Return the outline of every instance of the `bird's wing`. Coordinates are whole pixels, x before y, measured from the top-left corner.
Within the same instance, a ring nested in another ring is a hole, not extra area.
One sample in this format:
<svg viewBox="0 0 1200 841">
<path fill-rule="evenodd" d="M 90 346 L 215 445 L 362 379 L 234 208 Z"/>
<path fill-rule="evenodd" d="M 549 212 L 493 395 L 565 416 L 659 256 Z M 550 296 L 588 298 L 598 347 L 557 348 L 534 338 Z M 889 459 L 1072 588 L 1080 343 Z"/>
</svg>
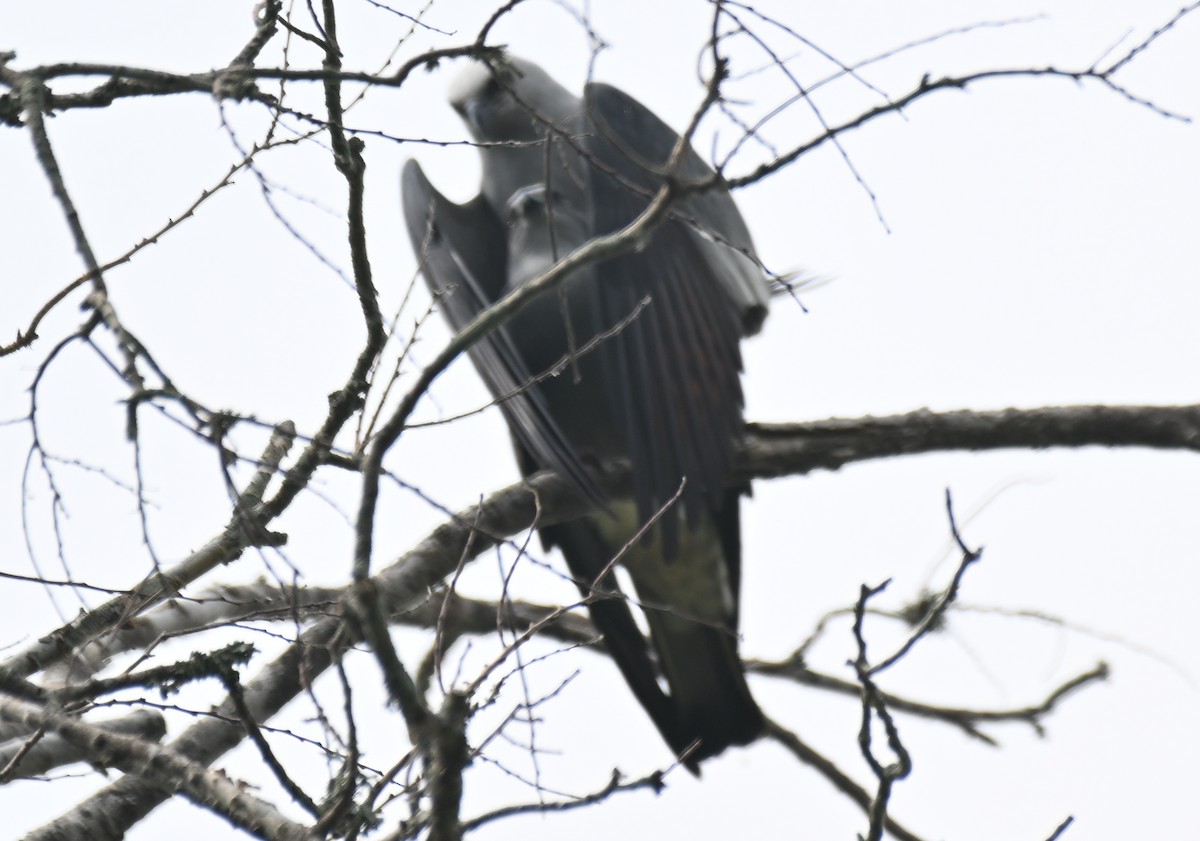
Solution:
<svg viewBox="0 0 1200 841">
<path fill-rule="evenodd" d="M 413 248 L 421 261 L 421 271 L 452 327 L 460 330 L 503 291 L 505 283 L 506 247 L 504 228 L 482 196 L 461 207 L 447 200 L 429 183 L 417 164 L 410 161 L 403 174 L 404 211 Z M 680 734 L 675 709 L 659 685 L 655 666 L 646 639 L 633 617 L 628 600 L 623 597 L 611 568 L 613 548 L 598 536 L 587 520 L 546 527 L 540 530 L 548 545 L 560 545 L 582 594 L 589 599 L 589 611 L 615 661 L 636 696 L 675 753 L 680 753 L 691 740 Z M 579 467 L 578 458 L 562 436 L 536 386 L 501 403 L 517 444 L 524 472 L 556 462 L 567 466 L 559 473 L 570 478 L 569 470 Z M 530 378 L 507 328 L 501 327 L 475 345 L 469 353 L 493 395 L 511 394 Z M 585 475 L 575 481 L 581 485 L 591 480 Z"/>
<path fill-rule="evenodd" d="M 676 216 L 684 221 L 707 261 L 712 265 L 723 290 L 741 314 L 744 335 L 758 333 L 766 314 L 770 299 L 769 288 L 747 227 L 728 189 L 718 187 L 688 195 L 675 207 Z M 642 189 L 656 190 L 661 181 L 654 172 L 663 168 L 679 138 L 678 134 L 643 105 L 617 88 L 601 83 L 587 85 L 585 100 L 594 125 L 622 161 L 618 172 Z M 707 180 L 714 176 L 714 170 L 689 146 L 685 149 L 680 165 L 679 176 L 686 182 Z"/>
<path fill-rule="evenodd" d="M 596 304 L 606 323 L 617 321 L 647 295 L 652 303 L 619 336 L 599 349 L 607 357 L 605 371 L 610 396 L 625 424 L 639 514 L 646 518 L 670 499 L 686 476 L 682 505 L 689 521 L 696 524 L 722 505 L 723 485 L 730 469 L 734 447 L 742 432 L 741 354 L 738 347 L 746 317 L 740 279 L 730 278 L 731 260 L 715 259 L 709 241 L 680 218 L 671 218 L 658 228 L 646 248 L 620 256 L 599 267 L 600 282 L 595 284 Z M 603 235 L 624 226 L 644 208 L 662 180 L 659 174 L 679 136 L 639 103 L 608 85 L 590 84 L 585 97 L 593 126 L 584 141 L 589 161 L 595 232 Z M 727 192 L 714 190 L 683 209 L 711 226 L 717 235 L 736 240 L 746 230 Z M 670 556 L 676 543 L 674 516 L 662 519 L 665 549 Z M 689 149 L 689 168 L 712 171 Z"/>
<path fill-rule="evenodd" d="M 452 328 L 459 331 L 502 295 L 506 282 L 507 252 L 505 228 L 482 195 L 461 206 L 448 200 L 430 184 L 418 164 L 410 160 L 405 166 L 402 179 L 404 213 L 412 246 L 420 262 L 422 275 Z M 499 403 L 518 445 L 537 466 L 553 469 L 585 497 L 602 502 L 604 495 L 562 433 L 533 382 L 535 372 L 528 371 L 503 324 L 474 344 L 469 352 L 482 380 Z"/>
</svg>

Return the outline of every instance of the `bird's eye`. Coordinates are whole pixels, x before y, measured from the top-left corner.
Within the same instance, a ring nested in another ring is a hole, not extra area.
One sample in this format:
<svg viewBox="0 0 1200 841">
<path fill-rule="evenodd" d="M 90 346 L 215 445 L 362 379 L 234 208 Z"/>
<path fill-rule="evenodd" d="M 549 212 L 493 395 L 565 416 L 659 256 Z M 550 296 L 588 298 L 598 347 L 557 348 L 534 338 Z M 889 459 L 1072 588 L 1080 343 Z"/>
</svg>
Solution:
<svg viewBox="0 0 1200 841">
<path fill-rule="evenodd" d="M 497 97 L 500 93 L 502 89 L 500 84 L 496 77 L 493 76 L 486 81 L 483 91 L 484 98 L 491 99 Z"/>
</svg>

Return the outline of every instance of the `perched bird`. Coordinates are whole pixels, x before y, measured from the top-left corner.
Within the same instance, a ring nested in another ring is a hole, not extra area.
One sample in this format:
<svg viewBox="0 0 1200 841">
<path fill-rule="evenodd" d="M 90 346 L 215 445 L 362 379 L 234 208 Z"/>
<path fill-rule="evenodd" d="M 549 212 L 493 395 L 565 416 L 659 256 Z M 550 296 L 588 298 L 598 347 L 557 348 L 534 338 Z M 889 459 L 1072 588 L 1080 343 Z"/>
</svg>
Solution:
<svg viewBox="0 0 1200 841">
<path fill-rule="evenodd" d="M 729 486 L 733 455 L 743 430 L 739 338 L 758 331 L 766 314 L 769 291 L 745 225 L 727 189 L 719 187 L 687 195 L 642 249 L 578 269 L 556 287 L 538 296 L 471 349 L 471 357 L 508 421 L 523 474 L 551 468 L 599 506 L 588 517 L 540 529 L 546 546 L 559 546 L 583 595 L 606 594 L 589 602 L 590 613 L 620 671 L 671 749 L 695 772 L 701 760 L 757 738 L 764 720 L 748 689 L 737 649 L 740 566 L 739 499 L 749 488 Z M 661 184 L 678 135 L 637 101 L 611 86 L 591 82 L 580 99 L 531 62 L 512 57 L 471 67 L 451 88 L 450 101 L 480 145 L 483 168 L 481 194 L 461 206 L 449 201 L 430 184 L 415 161 L 406 164 L 402 194 L 408 230 L 425 278 L 452 327 L 459 330 L 483 308 L 532 280 L 592 237 L 618 230 L 637 216 Z M 588 472 L 597 461 L 620 457 L 631 464 L 633 499 L 606 499 Z M 653 656 L 611 569 L 613 559 L 628 544 L 620 562 L 628 572 L 651 633 Z M 688 147 L 675 174 L 684 181 L 711 178 L 714 172 Z M 629 542 L 652 519 L 654 524 L 640 540 Z"/>
</svg>

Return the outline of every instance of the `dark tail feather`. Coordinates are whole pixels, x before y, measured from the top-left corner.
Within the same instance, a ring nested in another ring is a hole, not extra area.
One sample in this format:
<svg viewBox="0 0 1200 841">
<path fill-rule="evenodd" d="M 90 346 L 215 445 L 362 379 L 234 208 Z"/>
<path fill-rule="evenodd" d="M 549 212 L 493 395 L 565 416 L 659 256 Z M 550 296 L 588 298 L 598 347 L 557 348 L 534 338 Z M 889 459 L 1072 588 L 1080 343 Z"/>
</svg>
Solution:
<svg viewBox="0 0 1200 841">
<path fill-rule="evenodd" d="M 688 743 L 699 742 L 687 756 L 686 764 L 694 773 L 700 761 L 721 753 L 728 747 L 749 744 L 763 732 L 764 719 L 747 686 L 734 635 L 728 631 L 665 612 L 651 610 L 649 617 L 652 634 L 670 689 L 680 735 Z"/>
<path fill-rule="evenodd" d="M 684 765 L 698 775 L 699 763 L 731 746 L 751 743 L 763 732 L 764 720 L 748 689 L 738 652 L 736 633 L 668 611 L 648 607 L 647 614 L 659 667 L 612 574 L 592 590 L 590 586 L 610 562 L 614 552 L 588 521 L 573 521 L 541 530 L 547 545 L 559 545 L 584 596 L 602 594 L 589 603 L 591 617 L 633 693 L 676 756 L 685 756 Z M 659 685 L 658 674 L 664 674 L 670 691 L 669 697 Z"/>
<path fill-rule="evenodd" d="M 587 522 L 578 521 L 545 528 L 540 532 L 547 545 L 560 547 L 582 594 L 586 597 L 611 593 L 611 597 L 602 596 L 589 604 L 589 612 L 593 623 L 602 636 L 611 656 L 633 693 L 673 752 L 678 756 L 696 738 L 681 732 L 675 707 L 660 686 L 650 647 L 632 615 L 628 602 L 619 588 L 614 576 L 610 575 L 593 590 L 590 586 L 610 562 L 612 553 Z M 693 763 L 687 765 L 694 771 Z"/>
</svg>

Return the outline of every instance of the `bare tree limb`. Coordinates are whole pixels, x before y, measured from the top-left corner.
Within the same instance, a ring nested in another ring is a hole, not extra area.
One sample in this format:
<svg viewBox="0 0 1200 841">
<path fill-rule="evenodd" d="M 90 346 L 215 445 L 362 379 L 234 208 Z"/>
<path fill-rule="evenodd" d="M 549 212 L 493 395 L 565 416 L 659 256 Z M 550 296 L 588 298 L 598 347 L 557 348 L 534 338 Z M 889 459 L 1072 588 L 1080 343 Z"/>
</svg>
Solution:
<svg viewBox="0 0 1200 841">
<path fill-rule="evenodd" d="M 831 761 L 813 749 L 793 733 L 772 720 L 768 718 L 766 734 L 781 744 L 802 762 L 817 771 L 865 812 L 871 808 L 872 796 Z M 900 841 L 923 841 L 920 837 L 907 830 L 890 817 L 885 817 L 885 825 L 888 831 Z"/>
<path fill-rule="evenodd" d="M 11 779 L 37 777 L 57 768 L 79 762 L 93 761 L 93 757 L 87 750 L 57 733 L 45 733 L 45 724 L 39 724 L 30 734 L 4 741 L 0 746 L 0 782 L 7 782 Z M 136 710 L 121 718 L 90 723 L 93 727 L 147 741 L 160 741 L 166 733 L 166 725 L 161 713 L 145 710 Z M 36 738 L 37 733 L 46 734 Z M 27 730 L 31 725 L 25 724 Z"/>
<path fill-rule="evenodd" d="M 1029 449 L 1103 447 L 1138 447 L 1200 451 L 1200 405 L 1178 406 L 1089 406 L 935 413 L 925 409 L 894 416 L 839 419 L 793 424 L 751 424 L 742 453 L 741 477 L 745 479 L 799 475 L 817 469 L 837 469 L 853 462 L 934 452 L 977 451 L 1012 448 Z"/>
<path fill-rule="evenodd" d="M 152 780 L 178 790 L 198 804 L 216 811 L 238 827 L 260 838 L 293 841 L 306 841 L 318 838 L 310 830 L 285 818 L 267 802 L 249 793 L 244 786 L 223 774 L 210 771 L 169 749 L 101 727 L 84 723 L 72 716 L 46 709 L 37 709 L 26 703 L 0 698 L 0 707 L 6 717 L 22 720 L 30 725 L 54 730 L 95 763 L 120 769 L 130 776 L 123 778 Z M 101 821 L 92 823 L 88 838 L 103 839 L 122 837 L 105 815 Z M 28 839 L 78 837 L 50 834 L 44 828 L 29 835 Z"/>
</svg>

